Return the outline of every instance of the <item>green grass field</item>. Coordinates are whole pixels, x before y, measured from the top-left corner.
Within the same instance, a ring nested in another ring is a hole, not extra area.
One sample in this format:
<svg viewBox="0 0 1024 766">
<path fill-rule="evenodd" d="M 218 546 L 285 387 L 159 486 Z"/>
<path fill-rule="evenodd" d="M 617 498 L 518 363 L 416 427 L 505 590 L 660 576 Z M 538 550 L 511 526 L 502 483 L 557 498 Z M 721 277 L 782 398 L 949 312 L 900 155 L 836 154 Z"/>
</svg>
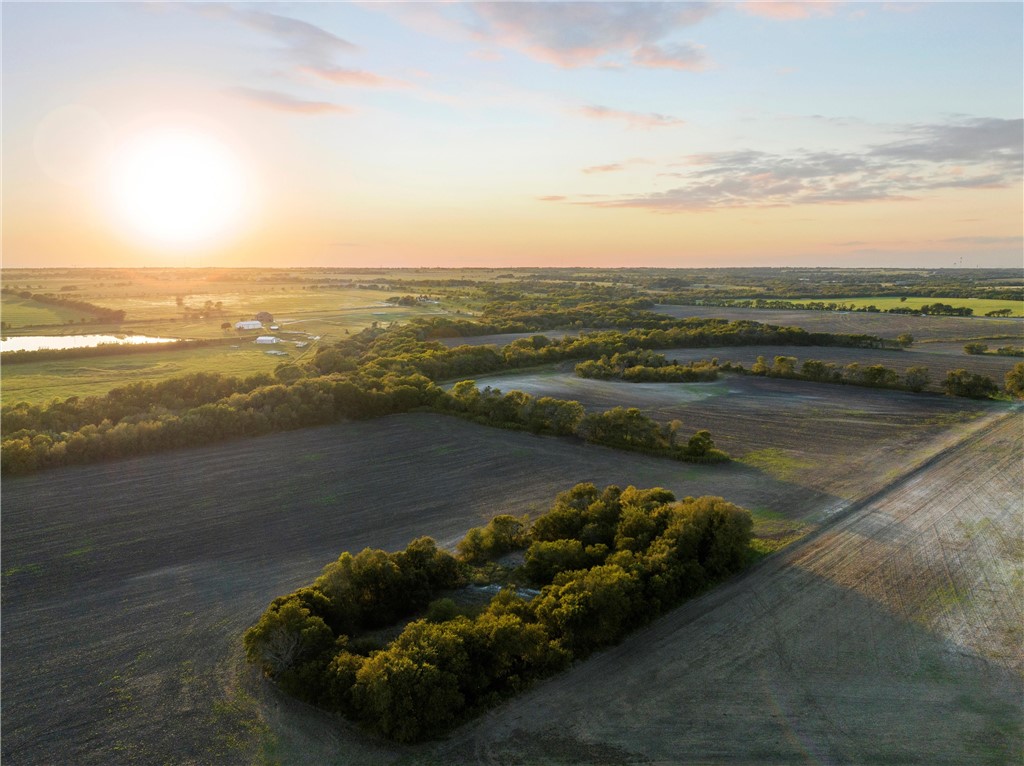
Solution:
<svg viewBox="0 0 1024 766">
<path fill-rule="evenodd" d="M 82 318 L 82 312 L 55 306 L 51 306 L 17 296 L 6 294 L 0 294 L 0 319 L 14 328 L 27 325 L 63 325 L 70 320 L 77 322 Z"/>
<path fill-rule="evenodd" d="M 900 297 L 890 296 L 880 296 L 878 297 L 839 298 L 829 298 L 826 302 L 846 303 L 857 307 L 873 305 L 883 310 L 900 307 L 918 309 L 927 304 L 942 303 L 957 307 L 967 307 L 973 310 L 974 316 L 983 317 L 988 311 L 1010 309 L 1013 316 L 1024 316 L 1024 302 L 1003 300 L 967 298 L 931 298 L 909 297 L 904 301 Z"/>
<path fill-rule="evenodd" d="M 184 351 L 162 351 L 83 358 L 46 362 L 10 364 L 3 367 L 3 382 L 0 399 L 4 405 L 23 401 L 39 404 L 58 398 L 106 394 L 112 388 L 139 381 L 157 381 L 194 372 L 218 372 L 229 375 L 245 376 L 260 372 L 271 373 L 278 364 L 299 359 L 302 352 L 311 353 L 313 346 L 298 350 L 292 344 L 278 344 L 271 349 L 286 352 L 288 357 L 266 354 L 267 347 L 257 347 L 250 341 L 240 341 L 239 347 L 221 346 Z"/>
<path fill-rule="evenodd" d="M 101 306 L 127 311 L 124 323 L 80 323 L 81 311 L 53 307 L 9 294 L 2 295 L 2 319 L 9 324 L 6 335 L 54 335 L 74 333 L 125 333 L 188 339 L 211 339 L 237 336 L 234 330 L 223 331 L 221 324 L 251 318 L 259 311 L 271 312 L 283 339 L 302 340 L 305 334 L 312 344 L 302 351 L 290 343 L 271 347 L 294 358 L 313 353 L 318 345 L 332 343 L 375 323 L 405 322 L 416 316 L 447 313 L 455 307 L 429 303 L 400 308 L 383 302 L 392 295 L 421 291 L 364 289 L 349 287 L 312 288 L 315 283 L 347 277 L 365 284 L 373 283 L 374 275 L 355 272 L 347 276 L 338 272 L 238 270 L 71 270 L 4 270 L 3 285 L 31 292 L 61 294 Z M 54 398 L 102 394 L 119 385 L 142 380 L 159 380 L 196 371 L 216 371 L 239 376 L 271 371 L 286 358 L 270 355 L 252 345 L 252 333 L 238 339 L 239 350 L 227 346 L 4 365 L 1 398 L 5 404 L 19 401 L 44 402 Z M 221 304 L 221 310 L 199 319 L 207 301 Z M 437 274 L 421 274 L 420 278 L 437 278 Z"/>
</svg>

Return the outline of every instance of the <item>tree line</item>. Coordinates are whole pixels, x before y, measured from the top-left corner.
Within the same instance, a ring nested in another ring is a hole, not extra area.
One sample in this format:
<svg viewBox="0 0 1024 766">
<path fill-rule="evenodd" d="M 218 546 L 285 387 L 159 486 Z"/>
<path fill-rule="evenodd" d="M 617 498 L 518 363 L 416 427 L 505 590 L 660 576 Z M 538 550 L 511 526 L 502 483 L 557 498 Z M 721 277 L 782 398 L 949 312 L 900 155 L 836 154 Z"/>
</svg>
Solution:
<svg viewBox="0 0 1024 766">
<path fill-rule="evenodd" d="M 729 461 L 729 455 L 716 447 L 709 431 L 701 429 L 684 441 L 678 433 L 683 424 L 678 419 L 662 425 L 636 408 L 617 407 L 603 412 L 587 413 L 579 402 L 545 397 L 536 398 L 524 392 L 513 390 L 504 395 L 500 390 L 489 387 L 480 390 L 472 379 L 458 383 L 435 402 L 434 409 L 465 417 L 481 424 L 560 436 L 575 436 L 591 443 L 689 462 L 712 463 Z"/>
<path fill-rule="evenodd" d="M 124 321 L 126 315 L 125 311 L 112 309 L 96 305 L 88 302 L 54 294 L 33 293 L 27 290 L 17 290 L 5 287 L 2 292 L 18 296 L 24 299 L 33 300 L 37 302 L 92 314 L 96 321 L 101 322 L 119 323 Z"/>
<path fill-rule="evenodd" d="M 681 602 L 742 569 L 751 558 L 752 518 L 746 511 L 718 497 L 685 498 L 677 503 L 670 491 L 581 484 L 559 495 L 550 510 L 533 522 L 508 516 L 496 516 L 486 527 L 470 530 L 457 547 L 457 558 L 437 549 L 433 541 L 422 537 L 400 553 L 366 550 L 356 555 L 344 554 L 310 585 L 275 600 L 243 637 L 247 658 L 290 693 L 310 703 L 341 713 L 374 733 L 404 743 L 440 736 L 460 723 L 602 647 L 621 641 L 628 633 Z M 479 580 L 483 572 L 497 573 L 506 586 L 488 602 L 474 607 L 463 586 L 471 576 Z M 378 630 L 386 620 L 398 620 L 399 635 L 387 644 Z M 515 551 L 523 552 L 521 566 L 501 566 L 495 559 Z M 427 602 L 444 590 L 451 597 Z"/>
<path fill-rule="evenodd" d="M 618 379 L 630 382 L 707 382 L 716 380 L 719 375 L 719 369 L 716 363 L 702 361 L 681 365 L 649 350 L 639 350 L 602 356 L 598 359 L 585 361 L 576 365 L 574 369 L 576 375 L 580 377 L 605 380 Z"/>
<path fill-rule="evenodd" d="M 770 363 L 761 355 L 748 371 L 742 365 L 725 363 L 720 369 L 747 374 L 786 378 L 825 383 L 834 383 L 920 392 L 930 384 L 931 377 L 927 367 L 913 366 L 906 369 L 902 376 L 894 370 L 881 365 L 862 365 L 854 362 L 841 368 L 834 363 L 817 360 L 805 360 L 797 371 L 797 357 L 778 356 Z M 963 369 L 949 370 L 941 385 L 946 395 L 970 398 L 990 398 L 1000 393 L 1000 388 L 990 377 Z M 1015 395 L 1011 389 L 1012 370 L 1006 377 L 1005 392 Z"/>
</svg>

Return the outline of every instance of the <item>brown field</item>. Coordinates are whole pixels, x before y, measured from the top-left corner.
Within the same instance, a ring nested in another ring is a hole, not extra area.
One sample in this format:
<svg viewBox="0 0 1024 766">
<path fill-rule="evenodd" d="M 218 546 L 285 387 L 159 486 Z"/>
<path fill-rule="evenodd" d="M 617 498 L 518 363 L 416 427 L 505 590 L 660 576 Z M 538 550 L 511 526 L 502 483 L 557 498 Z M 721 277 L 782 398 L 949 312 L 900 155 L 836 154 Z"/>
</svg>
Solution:
<svg viewBox="0 0 1024 766">
<path fill-rule="evenodd" d="M 838 499 L 836 508 L 879 488 L 908 467 L 980 425 L 986 414 L 1005 410 L 1005 403 L 959 399 L 950 397 L 758 377 L 726 376 L 713 383 L 632 383 L 577 378 L 571 371 L 546 371 L 481 377 L 477 383 L 506 391 L 517 389 L 535 395 L 580 401 L 589 412 L 634 405 L 660 421 L 681 420 L 683 433 L 708 428 L 718 446 L 738 459 L 792 485 L 798 485 Z M 770 507 L 780 510 L 790 498 L 780 498 Z"/>
<path fill-rule="evenodd" d="M 410 415 L 289 433 L 215 447 L 53 472 L 4 482 L 3 587 L 3 762 L 8 763 L 372 763 L 543 762 L 592 763 L 634 762 L 637 751 L 665 760 L 665 750 L 693 737 L 693 718 L 767 714 L 754 737 L 731 734 L 716 745 L 777 748 L 787 744 L 781 722 L 736 687 L 731 707 L 714 712 L 693 702 L 718 687 L 712 679 L 721 667 L 748 674 L 744 686 L 785 682 L 785 657 L 731 654 L 735 630 L 748 640 L 776 636 L 781 617 L 848 636 L 856 613 L 824 626 L 786 597 L 807 585 L 772 572 L 798 572 L 816 586 L 831 569 L 758 568 L 759 599 L 736 595 L 741 612 L 732 614 L 726 596 L 709 596 L 732 616 L 700 640 L 664 638 L 709 609 L 688 605 L 634 639 L 538 689 L 530 697 L 575 698 L 564 708 L 576 723 L 558 735 L 546 731 L 560 716 L 530 717 L 516 701 L 440 744 L 400 749 L 366 737 L 347 725 L 283 698 L 241 662 L 238 638 L 271 598 L 304 584 L 341 551 L 371 546 L 394 549 L 425 533 L 450 546 L 470 527 L 497 513 L 540 512 L 557 492 L 579 481 L 668 487 L 680 495 L 720 494 L 769 516 L 812 518 L 847 502 L 804 481 L 785 454 L 765 457 L 762 470 L 751 465 L 692 466 L 589 446 L 577 442 L 485 428 L 442 416 Z M 943 421 L 912 433 L 904 462 L 891 463 L 892 434 L 859 476 L 861 489 L 892 480 L 942 445 L 994 420 L 992 408 L 961 426 L 953 400 L 922 396 L 916 413 Z M 993 747 L 1005 747 L 1005 681 L 983 692 L 966 685 L 964 708 L 978 727 L 997 727 Z M 595 700 L 615 695 L 608 668 L 615 668 L 621 688 L 669 696 L 672 710 L 621 699 L 585 713 L 580 684 L 596 685 Z M 982 464 L 955 475 L 968 488 L 1021 453 L 1019 441 L 1003 439 L 1000 452 L 980 450 Z M 895 409 L 911 404 L 874 390 L 856 404 L 878 408 L 868 422 L 876 439 Z M 718 646 L 702 670 L 709 678 L 696 686 L 685 679 L 695 656 L 678 648 Z M 904 724 L 920 740 L 926 717 L 961 705 L 947 695 Z M 886 618 L 914 636 L 931 634 L 876 607 L 871 628 L 891 629 Z M 995 597 L 1013 571 L 1011 562 L 980 573 Z M 833 676 L 850 647 L 845 645 L 827 660 L 802 671 Z M 781 703 L 803 711 L 803 676 L 797 675 Z M 998 531 L 981 517 L 969 517 L 978 547 Z M 925 682 L 911 679 L 898 688 L 906 708 Z M 995 637 L 1014 614 L 985 612 Z M 816 608 L 843 590 L 834 583 L 818 586 Z M 769 424 L 757 443 L 782 444 L 783 433 Z M 761 415 L 791 398 L 768 391 Z M 942 685 L 964 682 L 957 673 L 940 666 Z M 892 529 L 868 525 L 881 542 L 890 542 Z M 870 709 L 855 707 L 864 726 L 876 722 Z M 820 726 L 821 702 L 815 698 L 810 726 Z M 956 582 L 963 588 L 974 582 L 969 568 Z M 828 451 L 826 437 L 803 446 Z M 1004 493 L 1014 487 L 1012 472 L 1001 485 Z M 811 652 L 813 644 L 803 641 L 793 651 Z M 812 730 L 827 742 L 835 732 Z M 989 510 L 983 494 L 979 513 Z"/>
<path fill-rule="evenodd" d="M 425 533 L 450 546 L 470 528 L 498 513 L 542 513 L 557 493 L 580 481 L 668 487 L 679 494 L 722 494 L 751 507 L 765 507 L 773 496 L 785 496 L 811 508 L 831 499 L 778 481 L 744 465 L 696 467 L 583 445 L 576 441 L 496 430 L 433 414 L 405 416 L 288 433 L 214 447 L 93 466 L 64 469 L 4 482 L 2 556 L 3 764 L 242 763 L 252 762 L 269 732 L 239 679 L 251 679 L 249 668 L 240 669 L 240 635 L 272 598 L 309 581 L 342 551 L 372 546 L 394 550 Z"/>
<path fill-rule="evenodd" d="M 798 365 L 810 358 L 832 363 L 840 367 L 856 362 L 863 366 L 882 365 L 903 375 L 908 367 L 921 366 L 928 368 L 931 376 L 930 390 L 942 391 L 942 382 L 949 371 L 964 368 L 972 372 L 989 376 L 1001 387 L 1006 373 L 1021 359 L 1007 356 L 990 355 L 969 355 L 963 352 L 962 345 L 935 343 L 903 350 L 864 349 L 856 348 L 807 346 L 755 346 L 696 349 L 689 348 L 658 350 L 669 359 L 683 362 L 716 358 L 723 362 L 729 361 L 751 367 L 759 356 L 764 356 L 769 365 L 776 355 L 797 357 Z"/>
<path fill-rule="evenodd" d="M 979 317 L 955 317 L 908 315 L 858 312 L 802 311 L 763 310 L 759 309 L 692 306 L 659 305 L 654 310 L 677 318 L 698 317 L 713 317 L 734 320 L 751 320 L 774 325 L 800 327 L 812 332 L 823 332 L 876 335 L 885 338 L 894 338 L 903 333 L 911 333 L 918 342 L 929 340 L 961 340 L 980 338 L 1013 338 L 992 345 L 1019 344 L 1024 337 L 1024 320 L 1017 318 L 1000 319 Z"/>
</svg>

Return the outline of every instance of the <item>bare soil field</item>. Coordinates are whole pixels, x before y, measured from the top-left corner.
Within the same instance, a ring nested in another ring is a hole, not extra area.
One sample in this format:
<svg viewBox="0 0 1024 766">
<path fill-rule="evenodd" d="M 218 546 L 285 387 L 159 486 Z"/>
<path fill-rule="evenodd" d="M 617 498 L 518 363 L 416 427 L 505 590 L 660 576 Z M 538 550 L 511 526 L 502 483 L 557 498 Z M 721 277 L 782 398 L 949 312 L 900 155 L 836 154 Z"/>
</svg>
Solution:
<svg viewBox="0 0 1024 766">
<path fill-rule="evenodd" d="M 699 349 L 686 348 L 658 350 L 669 359 L 684 362 L 717 358 L 722 362 L 729 361 L 751 367 L 759 355 L 770 363 L 775 356 L 792 356 L 798 359 L 797 370 L 802 362 L 812 359 L 835 363 L 840 367 L 856 362 L 864 366 L 880 364 L 903 375 L 908 367 L 921 366 L 927 367 L 931 376 L 930 390 L 941 391 L 943 381 L 950 370 L 963 369 L 989 376 L 1001 387 L 1006 373 L 1021 359 L 1007 356 L 989 355 L 969 355 L 963 352 L 962 344 L 935 343 L 903 350 L 893 350 L 811 346 L 754 346 Z"/>
<path fill-rule="evenodd" d="M 903 333 L 911 333 L 918 342 L 925 340 L 948 340 L 1014 337 L 1018 343 L 1024 336 L 1024 320 L 1017 318 L 998 319 L 994 318 L 904 315 L 860 312 L 793 311 L 705 306 L 658 305 L 653 310 L 677 318 L 700 317 L 713 317 L 734 320 L 750 320 L 775 325 L 800 327 L 812 332 L 825 332 L 876 335 L 885 338 L 894 338 Z M 1012 340 L 996 344 L 1004 345 Z"/>
<path fill-rule="evenodd" d="M 250 668 L 240 666 L 240 636 L 273 598 L 308 582 L 343 551 L 369 546 L 395 550 L 426 533 L 448 546 L 497 513 L 540 513 L 548 508 L 556 493 L 582 481 L 668 487 L 679 495 L 721 494 L 750 507 L 768 506 L 772 497 L 787 497 L 793 507 L 820 507 L 833 499 L 774 479 L 746 465 L 689 466 L 559 439 L 491 429 L 444 416 L 416 414 L 288 433 L 208 448 L 57 471 L 4 481 L 2 554 L 3 764 L 248 763 L 259 759 L 263 743 L 276 739 L 248 691 L 267 693 Z"/>
<path fill-rule="evenodd" d="M 1006 674 L 1004 653 L 1013 647 L 1012 587 L 1020 588 L 1019 546 L 1014 547 L 1021 436 L 1018 421 L 983 432 L 983 440 L 929 463 L 896 489 L 784 559 L 772 558 L 745 577 L 682 608 L 631 639 L 455 733 L 448 741 L 409 748 L 381 743 L 337 719 L 286 699 L 241 662 L 240 635 L 272 598 L 308 581 L 341 551 L 371 546 L 394 549 L 425 533 L 450 546 L 467 528 L 499 513 L 536 512 L 546 508 L 555 493 L 578 481 L 665 486 L 681 495 L 715 493 L 755 508 L 787 498 L 805 514 L 834 505 L 835 499 L 743 465 L 691 466 L 553 439 L 491 429 L 431 414 L 407 416 L 287 433 L 215 447 L 51 472 L 4 482 L 3 562 L 3 760 L 5 764 L 472 763 L 804 762 L 818 756 L 831 762 L 911 762 L 887 757 L 918 753 L 922 763 L 964 763 L 964 753 L 1013 754 L 1020 677 Z M 932 553 L 937 534 L 954 590 L 940 578 L 929 592 L 914 572 L 939 572 Z M 971 630 L 980 614 L 986 631 Z M 866 551 L 871 568 L 857 567 Z"/>
<path fill-rule="evenodd" d="M 456 733 L 450 741 L 405 762 L 504 764 L 929 764 L 1015 764 L 1024 756 L 1021 707 L 1024 697 L 1021 639 L 1024 557 L 1020 511 L 1024 438 L 1019 415 L 1011 415 L 893 486 L 828 529 L 721 588 L 687 604 L 615 648 L 540 686 Z"/>
<path fill-rule="evenodd" d="M 681 420 L 683 434 L 708 428 L 718 446 L 745 463 L 780 479 L 840 499 L 835 506 L 815 510 L 825 514 L 873 491 L 943 445 L 947 446 L 984 422 L 986 415 L 1006 410 L 1005 403 L 779 379 L 730 375 L 711 383 L 632 383 L 579 378 L 567 369 L 480 377 L 477 385 L 578 401 L 589 411 L 599 411 L 618 406 L 636 406 L 659 421 Z M 780 497 L 770 507 L 781 510 L 788 499 Z"/>
</svg>

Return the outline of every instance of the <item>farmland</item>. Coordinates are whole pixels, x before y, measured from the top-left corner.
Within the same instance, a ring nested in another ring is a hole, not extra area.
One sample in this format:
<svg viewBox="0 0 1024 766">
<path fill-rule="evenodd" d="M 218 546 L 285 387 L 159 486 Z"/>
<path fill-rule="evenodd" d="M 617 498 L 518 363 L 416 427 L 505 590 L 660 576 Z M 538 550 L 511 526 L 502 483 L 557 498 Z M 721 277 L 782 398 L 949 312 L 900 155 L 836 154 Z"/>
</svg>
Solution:
<svg viewBox="0 0 1024 766">
<path fill-rule="evenodd" d="M 847 763 L 1010 764 L 1022 757 L 1021 705 L 1024 697 L 1020 648 L 1022 551 L 1019 489 L 1024 478 L 1018 457 L 1024 446 L 1018 420 L 1008 418 L 911 476 L 825 532 L 732 584 L 684 606 L 642 633 L 473 724 L 440 749 L 435 762 L 536 763 L 617 763 Z"/>
<path fill-rule="evenodd" d="M 238 637 L 271 598 L 306 582 L 341 552 L 370 546 L 394 549 L 425 533 L 449 546 L 469 528 L 500 512 L 518 514 L 544 510 L 556 493 L 579 481 L 665 486 L 681 494 L 727 491 L 738 502 L 760 507 L 780 484 L 747 467 L 700 468 L 619 453 L 570 441 L 498 431 L 439 416 L 411 415 L 292 433 L 227 445 L 5 481 L 3 553 L 4 728 L 3 761 L 10 764 L 49 762 L 88 763 L 164 763 L 167 759 L 247 763 L 256 744 L 232 745 L 255 712 L 237 689 Z M 213 711 L 237 708 L 241 717 L 217 717 Z"/>
<path fill-rule="evenodd" d="M 576 400 L 592 411 L 632 405 L 664 423 L 678 418 L 686 429 L 709 428 L 717 445 L 738 459 L 784 480 L 848 501 L 890 479 L 889 472 L 914 463 L 921 454 L 931 454 L 952 425 L 952 439 L 975 427 L 987 414 L 1000 411 L 1003 405 L 952 399 L 945 397 L 755 377 L 728 376 L 713 383 L 634 383 L 580 379 L 568 371 L 547 370 L 530 373 L 481 377 L 478 382 L 504 391 L 521 390 L 534 395 Z"/>
<path fill-rule="evenodd" d="M 795 311 L 741 308 L 727 308 L 704 306 L 675 306 L 659 305 L 656 310 L 672 317 L 717 317 L 729 319 L 757 321 L 777 325 L 801 327 L 809 331 L 876 335 L 887 338 L 894 338 L 903 333 L 913 334 L 916 343 L 938 341 L 964 341 L 976 339 L 1005 339 L 1007 343 L 1020 343 L 1024 335 L 1024 321 L 1015 318 L 1001 319 L 991 318 L 902 315 L 863 312 Z"/>
<path fill-rule="evenodd" d="M 931 378 L 930 390 L 939 391 L 947 372 L 960 368 L 966 368 L 1000 382 L 1018 360 L 1014 357 L 991 355 L 966 355 L 960 345 L 932 343 L 901 350 L 863 349 L 836 347 L 765 346 L 658 350 L 667 357 L 681 362 L 717 358 L 723 363 L 729 361 L 750 368 L 760 355 L 770 362 L 777 355 L 797 357 L 798 365 L 809 358 L 834 363 L 839 367 L 854 363 L 864 366 L 882 365 L 903 375 L 909 367 L 922 366 L 928 368 Z"/>
<path fill-rule="evenodd" d="M 446 743 L 410 748 L 389 747 L 281 697 L 240 666 L 238 636 L 272 597 L 305 582 L 339 552 L 371 545 L 393 549 L 423 533 L 449 544 L 471 526 L 498 512 L 538 512 L 555 492 L 578 480 L 667 486 L 680 494 L 718 492 L 746 505 L 796 513 L 801 495 L 819 509 L 831 500 L 742 465 L 697 467 L 583 446 L 576 442 L 487 429 L 440 416 L 408 415 L 5 481 L 4 612 L 5 763 L 158 763 L 173 761 L 249 763 L 268 755 L 287 762 L 508 761 L 517 748 L 557 748 L 556 762 L 591 762 L 596 751 L 666 758 L 674 749 L 721 762 L 761 752 L 770 763 L 790 760 L 794 733 L 855 762 L 866 752 L 884 757 L 915 747 L 932 763 L 956 763 L 983 739 L 996 758 L 1016 746 L 1012 715 L 1021 680 L 1005 671 L 1015 616 L 1007 605 L 1019 563 L 1013 541 L 1020 432 L 1014 419 L 985 423 L 974 440 L 931 462 L 829 531 L 735 583 L 683 607 L 629 640 L 469 726 Z M 903 574 L 941 554 L 958 567 L 952 601 Z M 890 695 L 903 723 L 898 737 L 870 738 Z M 954 632 L 967 655 L 950 655 L 935 630 Z M 964 627 L 975 614 L 985 614 L 986 631 L 974 637 Z M 936 733 L 929 724 L 939 714 L 954 724 Z M 680 644 L 700 648 L 690 661 L 675 651 Z M 829 728 L 838 715 L 848 721 L 841 737 Z"/>
<path fill-rule="evenodd" d="M 1009 310 L 1012 316 L 1019 317 L 1024 316 L 1024 306 L 1021 302 L 979 298 L 968 299 L 958 298 L 929 298 L 913 297 L 878 296 L 874 297 L 833 298 L 829 300 L 838 303 L 843 303 L 856 307 L 874 306 L 884 311 L 896 308 L 904 308 L 919 309 L 923 306 L 940 302 L 948 304 L 956 308 L 971 308 L 975 317 L 982 317 L 989 311 Z"/>
<path fill-rule="evenodd" d="M 620 289 L 615 275 L 583 285 L 529 282 L 534 294 L 486 303 L 494 285 L 513 292 L 516 282 L 501 272 L 458 272 L 481 285 L 438 288 L 439 303 L 381 304 L 419 280 L 440 280 L 438 271 L 392 273 L 400 291 L 355 286 L 379 277 L 355 272 L 343 286 L 333 271 L 203 273 L 175 281 L 173 270 L 22 274 L 15 284 L 34 290 L 74 286 L 84 300 L 137 314 L 136 332 L 227 338 L 220 346 L 4 365 L 4 402 L 101 393 L 117 385 L 208 370 L 244 375 L 294 360 L 300 383 L 337 385 L 342 408 L 380 379 L 395 387 L 374 394 L 390 407 L 420 364 L 439 385 L 468 369 L 506 370 L 474 376 L 479 385 L 580 401 L 589 412 L 635 406 L 662 423 L 679 419 L 684 433 L 706 428 L 734 460 L 719 465 L 692 464 L 599 447 L 572 437 L 537 436 L 410 409 L 431 399 L 406 399 L 405 409 L 327 409 L 331 416 L 375 418 L 209 444 L 241 431 L 211 430 L 191 449 L 88 465 L 70 465 L 4 481 L 2 556 L 4 734 L 0 754 L 6 763 L 341 763 L 801 763 L 1010 763 L 1022 757 L 1021 587 L 1024 579 L 1019 512 L 1023 446 L 1019 404 L 803 381 L 729 374 L 709 383 L 638 383 L 577 378 L 573 360 L 512 369 L 501 356 L 443 353 L 414 334 L 467 329 L 460 323 L 381 328 L 332 348 L 357 328 L 426 315 L 509 310 L 491 328 L 551 327 L 552 338 L 580 331 L 583 316 L 622 330 L 621 317 L 651 318 L 612 300 L 602 314 L 600 289 Z M 668 488 L 680 496 L 719 495 L 753 511 L 757 550 L 779 552 L 610 648 L 456 731 L 446 740 L 406 748 L 376 740 L 353 726 L 288 698 L 245 663 L 239 638 L 273 598 L 308 582 L 343 550 L 396 549 L 425 534 L 447 547 L 498 513 L 539 515 L 558 491 L 586 482 Z M 963 354 L 963 342 L 984 337 L 991 347 L 1021 342 L 1021 320 L 660 306 L 672 315 L 733 317 L 830 332 L 916 337 L 909 350 L 769 345 L 665 350 L 667 358 L 752 362 L 760 355 L 931 369 L 933 385 L 950 369 L 963 367 L 1000 379 L 1016 359 Z M 288 357 L 269 356 L 219 325 L 258 310 L 270 310 L 284 333 L 303 332 L 310 345 L 278 344 Z M 301 413 L 300 385 L 282 383 L 267 406 L 255 395 L 251 412 Z M 535 332 L 446 339 L 446 345 L 503 343 Z M 555 290 L 566 320 L 544 324 L 547 289 Z M 89 430 L 108 414 L 100 402 L 95 412 L 65 408 Z M 38 414 L 39 443 L 68 438 Z M 308 359 L 328 347 L 340 364 L 320 369 Z M 171 397 L 155 415 L 170 419 L 189 411 Z M 149 418 L 146 400 L 113 418 Z M 219 301 L 224 313 L 202 319 L 194 307 Z M 68 332 L 72 325 L 52 324 L 23 334 Z M 248 394 L 230 400 L 249 417 Z"/>
</svg>

